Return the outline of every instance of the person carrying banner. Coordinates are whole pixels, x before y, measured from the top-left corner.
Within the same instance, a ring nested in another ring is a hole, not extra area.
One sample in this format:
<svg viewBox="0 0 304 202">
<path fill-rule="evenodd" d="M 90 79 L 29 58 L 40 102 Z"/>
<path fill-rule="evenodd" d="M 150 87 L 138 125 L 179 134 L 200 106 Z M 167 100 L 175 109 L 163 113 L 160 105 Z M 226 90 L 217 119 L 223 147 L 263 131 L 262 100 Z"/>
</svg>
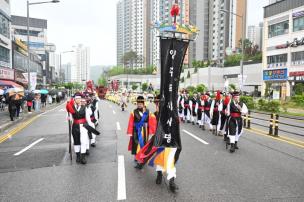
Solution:
<svg viewBox="0 0 304 202">
<path fill-rule="evenodd" d="M 228 124 L 228 136 L 231 148 L 230 149 L 231 153 L 235 152 L 235 149 L 239 149 L 238 147 L 238 143 L 239 139 L 243 132 L 243 124 L 242 115 L 244 115 L 248 113 L 248 109 L 245 103 L 241 102 L 240 100 L 240 96 L 239 92 L 233 92 L 232 95 L 232 99 L 228 105 L 227 109 L 227 113 L 229 117 L 227 124 Z"/>
<path fill-rule="evenodd" d="M 190 107 L 191 121 L 193 125 L 195 125 L 197 121 L 197 112 L 196 108 L 197 102 L 197 95 L 198 94 L 194 93 L 192 98 L 190 99 L 189 103 Z"/>
<path fill-rule="evenodd" d="M 127 134 L 130 138 L 128 149 L 134 157 L 135 164 L 135 168 L 139 169 L 143 169 L 143 164 L 142 164 L 136 160 L 136 155 L 146 144 L 150 138 L 150 137 L 154 135 L 155 131 L 155 118 L 154 114 L 150 113 L 148 109 L 145 106 L 145 101 L 143 96 L 138 96 L 136 102 L 137 100 L 137 108 L 130 114 L 127 132 Z"/>
<path fill-rule="evenodd" d="M 213 99 L 211 106 L 210 112 L 211 114 L 211 118 L 212 130 L 213 134 L 218 135 L 218 134 L 220 127 L 220 111 L 222 111 L 222 97 L 221 99 L 222 92 L 218 91 L 217 92 L 215 99 Z"/>
</svg>

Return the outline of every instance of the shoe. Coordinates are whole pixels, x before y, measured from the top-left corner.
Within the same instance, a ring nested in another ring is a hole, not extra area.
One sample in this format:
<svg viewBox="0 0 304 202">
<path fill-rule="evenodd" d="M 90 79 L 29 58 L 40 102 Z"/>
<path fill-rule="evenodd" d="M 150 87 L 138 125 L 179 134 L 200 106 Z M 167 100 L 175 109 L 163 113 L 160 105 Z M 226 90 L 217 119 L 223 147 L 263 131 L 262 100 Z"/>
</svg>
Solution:
<svg viewBox="0 0 304 202">
<path fill-rule="evenodd" d="M 235 149 L 239 149 L 237 145 L 237 140 L 235 143 Z"/>
<path fill-rule="evenodd" d="M 187 123 L 191 123 L 188 119 Z"/>
<path fill-rule="evenodd" d="M 139 163 L 137 163 L 134 168 L 139 169 L 137 170 L 141 170 L 143 167 L 143 165 Z"/>
<path fill-rule="evenodd" d="M 171 178 L 169 181 L 169 186 L 170 190 L 174 193 L 176 192 L 177 189 L 178 191 L 178 186 L 175 184 L 174 179 L 175 178 Z"/>
<path fill-rule="evenodd" d="M 233 143 L 231 143 L 230 153 L 234 153 L 235 151 L 235 144 Z"/>
<path fill-rule="evenodd" d="M 96 147 L 96 143 L 91 143 L 92 148 L 93 147 Z"/>
<path fill-rule="evenodd" d="M 85 155 L 86 157 L 86 153 L 80 155 L 80 160 L 81 164 L 86 164 L 87 162 Z"/>
<path fill-rule="evenodd" d="M 78 153 L 80 152 L 76 153 L 76 163 L 80 163 L 80 153 Z"/>
<path fill-rule="evenodd" d="M 156 184 L 159 185 L 162 183 L 162 171 L 157 171 L 157 173 Z"/>
<path fill-rule="evenodd" d="M 225 134 L 224 136 L 224 141 L 227 141 L 228 139 L 228 138 Z"/>
<path fill-rule="evenodd" d="M 200 126 L 199 124 L 199 128 L 202 128 L 201 124 Z"/>
<path fill-rule="evenodd" d="M 192 122 L 193 125 L 196 125 L 194 124 L 196 123 Z"/>
<path fill-rule="evenodd" d="M 85 154 L 88 156 L 90 155 L 90 153 L 88 149 L 87 149 Z"/>
</svg>

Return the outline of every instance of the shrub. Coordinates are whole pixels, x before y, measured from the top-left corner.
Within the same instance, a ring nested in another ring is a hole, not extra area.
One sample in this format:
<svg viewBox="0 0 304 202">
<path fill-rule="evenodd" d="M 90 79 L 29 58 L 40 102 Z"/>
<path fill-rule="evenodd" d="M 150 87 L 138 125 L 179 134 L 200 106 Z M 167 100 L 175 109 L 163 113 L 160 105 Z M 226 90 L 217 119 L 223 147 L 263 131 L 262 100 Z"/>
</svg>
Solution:
<svg viewBox="0 0 304 202">
<path fill-rule="evenodd" d="M 142 91 L 145 92 L 147 90 L 148 86 L 148 84 L 147 83 L 143 83 L 142 86 Z"/>
<path fill-rule="evenodd" d="M 297 104 L 297 105 L 304 106 L 304 95 L 296 95 L 292 97 L 291 100 Z"/>
<path fill-rule="evenodd" d="M 255 108 L 255 104 L 253 98 L 254 97 L 246 96 L 241 96 L 240 98 L 241 102 L 245 103 L 249 110 L 250 109 L 251 110 Z"/>
<path fill-rule="evenodd" d="M 258 102 L 258 109 L 264 111 L 265 111 L 267 107 L 267 103 L 266 100 L 262 99 L 259 99 Z"/>
<path fill-rule="evenodd" d="M 207 91 L 207 87 L 203 84 L 199 84 L 196 88 L 196 91 L 202 93 L 206 91 Z"/>
<path fill-rule="evenodd" d="M 280 103 L 279 101 L 271 100 L 273 101 L 269 101 L 267 104 L 267 108 L 266 111 L 276 113 L 280 111 Z"/>
<path fill-rule="evenodd" d="M 194 94 L 192 93 L 196 90 L 195 87 L 191 86 L 189 86 L 185 89 L 187 90 L 189 94 Z"/>
<path fill-rule="evenodd" d="M 304 84 L 300 83 L 299 83 L 295 85 L 295 94 L 298 95 L 303 95 L 304 91 Z"/>
</svg>

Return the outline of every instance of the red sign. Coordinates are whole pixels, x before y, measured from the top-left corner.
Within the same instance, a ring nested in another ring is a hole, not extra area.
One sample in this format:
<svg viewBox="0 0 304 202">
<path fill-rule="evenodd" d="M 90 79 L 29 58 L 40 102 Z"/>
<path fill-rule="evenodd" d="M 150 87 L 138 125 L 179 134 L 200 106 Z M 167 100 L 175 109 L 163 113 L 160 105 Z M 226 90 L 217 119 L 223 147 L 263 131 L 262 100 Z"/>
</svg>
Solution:
<svg viewBox="0 0 304 202">
<path fill-rule="evenodd" d="M 304 76 L 304 71 L 300 71 L 302 72 L 290 72 L 289 75 L 290 77 L 295 76 Z"/>
<path fill-rule="evenodd" d="M 14 80 L 14 70 L 12 69 L 4 68 L 0 68 L 0 79 L 10 80 Z"/>
</svg>

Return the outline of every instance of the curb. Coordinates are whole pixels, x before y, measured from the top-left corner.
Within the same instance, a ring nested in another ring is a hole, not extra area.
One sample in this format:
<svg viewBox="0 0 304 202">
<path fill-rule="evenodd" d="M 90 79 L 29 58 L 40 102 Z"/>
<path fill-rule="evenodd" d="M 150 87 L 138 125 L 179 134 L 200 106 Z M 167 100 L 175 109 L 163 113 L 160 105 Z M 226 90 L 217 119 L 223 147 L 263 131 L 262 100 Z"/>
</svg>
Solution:
<svg viewBox="0 0 304 202">
<path fill-rule="evenodd" d="M 36 112 L 34 112 L 30 114 L 28 113 L 24 114 L 24 116 L 17 120 L 13 121 L 8 120 L 8 123 L 6 123 L 2 125 L 0 125 L 0 133 L 4 132 L 4 131 L 13 126 L 26 121 L 33 117 L 38 116 L 38 115 L 53 109 L 59 106 L 65 102 L 62 102 L 62 103 L 54 105 L 53 105 L 49 108 L 44 111 Z"/>
</svg>

